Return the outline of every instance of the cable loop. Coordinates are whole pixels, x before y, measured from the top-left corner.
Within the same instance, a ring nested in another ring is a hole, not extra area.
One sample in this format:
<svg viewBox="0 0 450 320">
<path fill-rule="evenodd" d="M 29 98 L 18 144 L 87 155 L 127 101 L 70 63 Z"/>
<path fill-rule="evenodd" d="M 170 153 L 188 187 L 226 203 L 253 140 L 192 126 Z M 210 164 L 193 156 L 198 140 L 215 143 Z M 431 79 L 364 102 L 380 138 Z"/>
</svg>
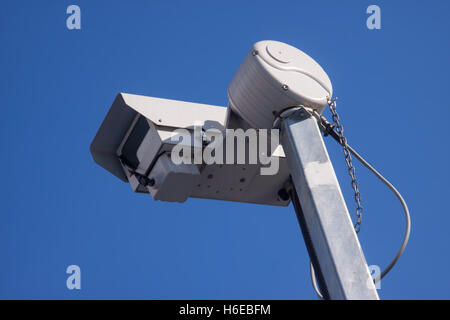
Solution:
<svg viewBox="0 0 450 320">
<path fill-rule="evenodd" d="M 361 196 L 358 189 L 352 164 L 351 154 L 376 176 L 381 181 L 391 190 L 401 203 L 404 212 L 406 225 L 405 228 L 405 232 L 402 243 L 394 258 L 374 281 L 375 284 L 385 277 L 398 261 L 406 248 L 411 232 L 411 220 L 409 210 L 407 204 L 398 190 L 382 175 L 351 147 L 348 144 L 346 139 L 343 135 L 343 128 L 339 121 L 339 116 L 336 111 L 336 103 L 337 97 L 328 101 L 329 106 L 332 113 L 332 118 L 335 125 L 329 123 L 327 119 L 316 111 L 313 111 L 314 116 L 316 117 L 325 135 L 330 135 L 343 146 L 344 153 L 346 161 L 349 166 L 349 174 L 352 178 L 352 187 L 355 192 L 354 197 L 357 204 L 357 219 L 354 226 L 357 234 L 360 230 L 363 208 L 360 204 L 361 200 Z M 323 298 L 317 286 L 314 270 L 311 262 L 310 267 L 312 284 L 315 291 L 319 298 Z"/>
</svg>

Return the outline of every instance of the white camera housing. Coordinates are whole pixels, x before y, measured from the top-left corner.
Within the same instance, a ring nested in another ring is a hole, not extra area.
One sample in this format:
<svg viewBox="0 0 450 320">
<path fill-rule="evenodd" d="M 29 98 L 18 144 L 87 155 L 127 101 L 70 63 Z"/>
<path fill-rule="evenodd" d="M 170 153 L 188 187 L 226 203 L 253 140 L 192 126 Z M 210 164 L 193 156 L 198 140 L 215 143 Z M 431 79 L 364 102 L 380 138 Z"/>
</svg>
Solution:
<svg viewBox="0 0 450 320">
<path fill-rule="evenodd" d="M 176 143 L 171 139 L 178 134 L 174 131 L 181 128 L 190 130 L 199 125 L 205 130 L 212 129 L 223 131 L 228 127 L 235 127 L 249 126 L 232 112 L 230 108 L 120 93 L 116 98 L 95 137 L 90 149 L 95 162 L 125 182 L 129 182 L 134 192 L 150 193 L 155 200 L 183 202 L 189 197 L 285 206 L 289 204 L 291 200 L 280 198 L 278 194 L 290 177 L 286 159 L 280 144 L 271 156 L 279 159 L 279 171 L 274 175 L 260 175 L 261 164 L 174 164 L 170 158 L 170 152 Z"/>
</svg>

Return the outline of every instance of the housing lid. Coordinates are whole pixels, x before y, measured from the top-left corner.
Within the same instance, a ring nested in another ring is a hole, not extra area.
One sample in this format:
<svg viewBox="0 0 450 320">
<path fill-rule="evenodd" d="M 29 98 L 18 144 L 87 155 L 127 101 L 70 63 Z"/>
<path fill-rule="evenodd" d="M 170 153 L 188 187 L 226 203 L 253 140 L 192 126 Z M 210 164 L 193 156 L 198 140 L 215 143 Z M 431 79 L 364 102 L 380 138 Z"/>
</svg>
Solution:
<svg viewBox="0 0 450 320">
<path fill-rule="evenodd" d="M 286 94 L 299 99 L 303 100 L 302 102 L 310 107 L 322 110 L 326 105 L 328 100 L 332 95 L 332 85 L 328 76 L 319 64 L 313 59 L 305 53 L 294 47 L 284 43 L 276 41 L 261 41 L 254 44 L 254 49 L 258 52 L 257 56 L 262 60 L 262 65 L 269 74 L 278 82 L 288 87 Z"/>
<path fill-rule="evenodd" d="M 265 40 L 254 44 L 232 80 L 228 88 L 228 95 L 231 108 L 243 119 L 254 128 L 272 128 L 274 117 L 285 109 L 294 106 L 303 105 L 314 109 L 320 113 L 326 106 L 328 101 L 332 96 L 332 87 L 331 82 L 326 73 L 316 61 L 298 49 L 282 42 Z"/>
</svg>

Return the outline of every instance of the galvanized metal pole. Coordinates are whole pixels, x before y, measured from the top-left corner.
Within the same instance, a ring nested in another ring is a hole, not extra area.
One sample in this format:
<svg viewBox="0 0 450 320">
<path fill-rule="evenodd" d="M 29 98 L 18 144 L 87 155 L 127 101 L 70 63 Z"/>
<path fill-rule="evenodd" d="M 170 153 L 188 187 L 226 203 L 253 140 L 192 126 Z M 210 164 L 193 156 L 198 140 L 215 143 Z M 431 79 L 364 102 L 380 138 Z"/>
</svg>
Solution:
<svg viewBox="0 0 450 320">
<path fill-rule="evenodd" d="M 301 207 L 299 219 L 303 234 L 307 234 L 309 238 L 304 237 L 314 266 L 319 276 L 319 284 L 326 297 L 330 299 L 349 299 L 370 300 L 379 298 L 351 220 L 334 171 L 321 135 L 316 119 L 309 114 L 305 109 L 302 108 L 282 121 L 282 144 L 287 157 L 289 167 Z"/>
</svg>

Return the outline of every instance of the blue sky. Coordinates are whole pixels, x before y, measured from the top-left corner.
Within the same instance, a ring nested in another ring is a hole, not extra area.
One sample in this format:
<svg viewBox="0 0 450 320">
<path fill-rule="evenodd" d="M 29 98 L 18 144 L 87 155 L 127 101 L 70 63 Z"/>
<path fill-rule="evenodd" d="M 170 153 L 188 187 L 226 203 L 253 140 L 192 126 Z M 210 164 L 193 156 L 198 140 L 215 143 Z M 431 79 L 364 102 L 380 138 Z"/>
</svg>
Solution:
<svg viewBox="0 0 450 320">
<path fill-rule="evenodd" d="M 150 196 L 132 193 L 130 187 L 95 164 L 89 152 L 89 146 L 116 94 L 122 92 L 227 106 L 226 88 L 250 47 L 255 41 L 271 39 L 288 43 L 306 52 L 322 65 L 330 77 L 339 100 L 338 106 L 349 142 L 397 186 L 409 204 L 413 223 L 410 243 L 401 261 L 382 282 L 380 297 L 386 299 L 449 299 L 450 235 L 448 228 L 450 221 L 446 201 L 449 196 L 448 94 L 450 66 L 449 21 L 450 3 L 446 1 L 171 1 L 20 1 L 2 1 L 0 8 L 0 86 L 1 108 L 0 127 L 2 180 L 0 196 L 0 298 L 73 299 L 316 299 L 309 280 L 308 257 L 292 207 L 286 208 L 195 199 L 179 204 L 153 201 Z M 368 263 L 385 266 L 395 254 L 403 234 L 404 224 L 400 205 L 384 186 L 358 164 L 357 169 L 365 212 L 360 238 Z M 352 216 L 354 207 L 351 190 L 341 149 L 328 138 L 326 142 Z M 66 7 L 72 4 L 80 5 L 82 15 L 81 30 L 67 30 L 66 25 Z M 79 264 L 82 274 L 82 290 L 66 289 L 66 266 Z M 366 29 L 366 8 L 371 4 L 380 5 L 382 17 L 382 30 Z"/>
</svg>

